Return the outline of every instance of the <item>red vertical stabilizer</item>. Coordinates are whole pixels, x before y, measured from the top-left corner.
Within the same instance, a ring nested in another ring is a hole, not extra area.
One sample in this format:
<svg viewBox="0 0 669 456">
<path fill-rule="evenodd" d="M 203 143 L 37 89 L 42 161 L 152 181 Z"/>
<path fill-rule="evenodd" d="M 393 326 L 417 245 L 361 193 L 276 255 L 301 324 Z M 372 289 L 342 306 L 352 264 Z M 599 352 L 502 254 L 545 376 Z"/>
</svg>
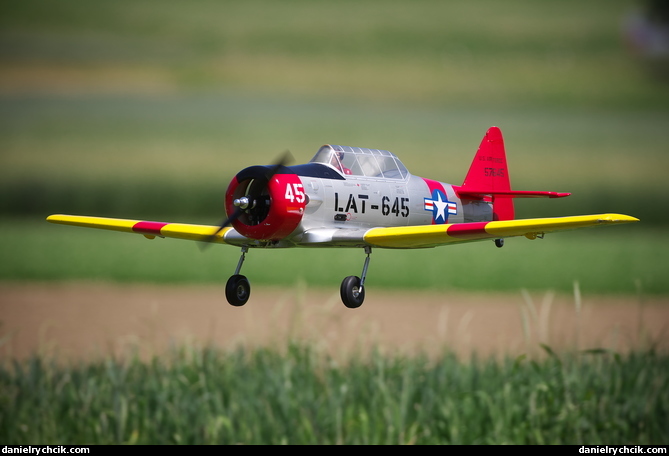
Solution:
<svg viewBox="0 0 669 456">
<path fill-rule="evenodd" d="M 493 220 L 514 220 L 514 207 L 513 198 L 496 196 L 495 193 L 502 192 L 509 192 L 511 188 L 503 138 L 501 131 L 498 127 L 490 127 L 486 133 L 475 156 L 461 188 L 464 192 L 473 191 L 480 193 L 490 192 L 490 196 L 485 199 L 493 202 Z"/>
</svg>

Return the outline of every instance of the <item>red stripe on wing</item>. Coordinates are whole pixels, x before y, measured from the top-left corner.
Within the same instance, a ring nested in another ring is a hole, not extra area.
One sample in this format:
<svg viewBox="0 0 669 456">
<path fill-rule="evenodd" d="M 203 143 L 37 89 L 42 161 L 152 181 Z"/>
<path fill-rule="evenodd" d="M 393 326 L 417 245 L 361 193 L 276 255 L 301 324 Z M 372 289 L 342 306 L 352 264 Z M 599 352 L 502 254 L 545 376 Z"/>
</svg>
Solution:
<svg viewBox="0 0 669 456">
<path fill-rule="evenodd" d="M 133 231 L 138 233 L 159 236 L 161 235 L 161 229 L 169 223 L 157 222 L 142 221 L 135 224 L 132 228 Z"/>
<path fill-rule="evenodd" d="M 485 230 L 486 225 L 490 222 L 474 222 L 472 223 L 455 224 L 447 227 L 447 234 L 450 236 L 463 239 L 482 239 L 490 236 Z"/>
</svg>

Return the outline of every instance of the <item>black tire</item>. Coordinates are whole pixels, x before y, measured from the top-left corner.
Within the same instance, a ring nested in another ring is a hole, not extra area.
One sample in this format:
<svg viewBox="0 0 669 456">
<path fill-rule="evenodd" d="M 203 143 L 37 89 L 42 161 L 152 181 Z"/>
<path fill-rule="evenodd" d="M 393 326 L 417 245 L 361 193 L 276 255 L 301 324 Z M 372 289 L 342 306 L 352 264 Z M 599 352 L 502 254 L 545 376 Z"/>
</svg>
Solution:
<svg viewBox="0 0 669 456">
<path fill-rule="evenodd" d="M 496 247 L 500 248 L 504 246 L 504 240 L 503 238 L 499 238 L 494 240 Z"/>
<path fill-rule="evenodd" d="M 226 283 L 226 292 L 225 290 L 227 301 L 234 306 L 243 306 L 248 300 L 250 296 L 250 284 L 246 277 L 242 275 L 232 275 Z"/>
<path fill-rule="evenodd" d="M 360 278 L 356 276 L 347 276 L 342 282 L 340 289 L 341 298 L 345 306 L 349 308 L 357 308 L 361 306 L 364 300 L 365 294 L 365 289 L 360 287 Z"/>
</svg>

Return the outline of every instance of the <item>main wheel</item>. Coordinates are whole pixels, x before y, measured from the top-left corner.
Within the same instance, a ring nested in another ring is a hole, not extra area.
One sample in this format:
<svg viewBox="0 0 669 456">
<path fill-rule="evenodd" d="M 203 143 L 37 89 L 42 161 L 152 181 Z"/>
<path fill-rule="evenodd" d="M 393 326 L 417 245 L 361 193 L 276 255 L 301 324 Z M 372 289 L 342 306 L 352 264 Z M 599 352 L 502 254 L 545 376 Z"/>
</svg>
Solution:
<svg viewBox="0 0 669 456">
<path fill-rule="evenodd" d="M 360 286 L 360 278 L 356 276 L 347 276 L 342 282 L 340 289 L 341 298 L 345 306 L 349 308 L 356 308 L 362 305 L 365 296 L 365 292 L 364 288 Z"/>
<path fill-rule="evenodd" d="M 232 275 L 226 283 L 226 292 L 225 290 L 227 301 L 234 306 L 243 306 L 248 300 L 250 296 L 250 284 L 246 277 L 242 275 Z"/>
</svg>

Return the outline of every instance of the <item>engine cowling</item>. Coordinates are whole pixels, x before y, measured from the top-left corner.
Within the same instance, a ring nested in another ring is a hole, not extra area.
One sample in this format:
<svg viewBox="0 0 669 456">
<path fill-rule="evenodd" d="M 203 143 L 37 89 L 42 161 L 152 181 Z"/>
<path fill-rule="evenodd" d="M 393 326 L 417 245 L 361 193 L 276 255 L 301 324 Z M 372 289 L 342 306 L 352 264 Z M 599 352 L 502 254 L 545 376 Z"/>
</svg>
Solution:
<svg viewBox="0 0 669 456">
<path fill-rule="evenodd" d="M 257 240 L 270 241 L 277 241 L 292 233 L 298 226 L 304 213 L 307 200 L 307 196 L 299 176 L 285 167 L 268 178 L 272 168 L 268 166 L 252 166 L 241 171 L 232 179 L 226 192 L 225 203 L 226 211 L 229 217 L 237 211 L 241 211 L 239 216 L 233 220 L 232 224 L 236 231 L 246 237 Z"/>
</svg>

